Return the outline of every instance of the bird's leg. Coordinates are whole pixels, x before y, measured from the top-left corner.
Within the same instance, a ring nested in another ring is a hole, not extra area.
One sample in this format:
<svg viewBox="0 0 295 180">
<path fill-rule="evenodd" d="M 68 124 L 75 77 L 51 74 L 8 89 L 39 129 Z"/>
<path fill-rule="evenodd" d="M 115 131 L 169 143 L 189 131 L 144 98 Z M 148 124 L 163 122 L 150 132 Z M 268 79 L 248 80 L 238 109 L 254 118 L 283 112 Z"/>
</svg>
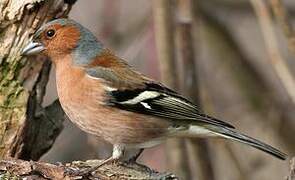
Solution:
<svg viewBox="0 0 295 180">
<path fill-rule="evenodd" d="M 124 165 L 128 167 L 132 167 L 134 168 L 133 164 L 134 165 L 135 164 L 143 169 L 144 169 L 148 172 L 152 173 L 152 172 L 147 166 L 140 164 L 136 162 L 138 158 L 142 153 L 144 150 L 144 148 L 141 148 L 137 153 L 126 161 L 127 164 Z"/>
<path fill-rule="evenodd" d="M 112 156 L 104 160 L 104 161 L 97 165 L 88 169 L 87 170 L 82 172 L 82 173 L 79 174 L 81 175 L 86 175 L 91 173 L 95 171 L 99 168 L 104 165 L 118 161 L 122 157 L 124 153 L 124 148 L 125 150 L 124 146 L 115 144 L 113 147 L 113 149 Z"/>
<path fill-rule="evenodd" d="M 140 148 L 142 149 L 138 149 L 140 150 L 133 156 L 126 161 L 131 162 L 135 163 L 140 155 L 141 155 L 144 150 L 144 148 Z"/>
</svg>

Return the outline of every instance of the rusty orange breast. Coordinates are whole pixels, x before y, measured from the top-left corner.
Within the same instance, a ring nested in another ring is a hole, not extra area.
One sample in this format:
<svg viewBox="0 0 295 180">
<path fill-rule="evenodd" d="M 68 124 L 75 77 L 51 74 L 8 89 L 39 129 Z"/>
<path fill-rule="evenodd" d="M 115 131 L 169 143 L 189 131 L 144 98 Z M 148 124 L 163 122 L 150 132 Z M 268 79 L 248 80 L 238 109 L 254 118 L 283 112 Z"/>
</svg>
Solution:
<svg viewBox="0 0 295 180">
<path fill-rule="evenodd" d="M 56 63 L 56 69 L 58 93 L 62 107 L 72 122 L 74 122 L 78 127 L 87 132 L 100 137 L 113 144 L 134 144 L 141 143 L 164 136 L 170 125 L 170 122 L 154 117 L 135 113 L 115 108 L 104 104 L 107 97 L 104 88 L 104 84 L 98 79 L 93 79 L 86 75 L 82 68 L 72 66 L 70 58 L 66 58 Z"/>
</svg>

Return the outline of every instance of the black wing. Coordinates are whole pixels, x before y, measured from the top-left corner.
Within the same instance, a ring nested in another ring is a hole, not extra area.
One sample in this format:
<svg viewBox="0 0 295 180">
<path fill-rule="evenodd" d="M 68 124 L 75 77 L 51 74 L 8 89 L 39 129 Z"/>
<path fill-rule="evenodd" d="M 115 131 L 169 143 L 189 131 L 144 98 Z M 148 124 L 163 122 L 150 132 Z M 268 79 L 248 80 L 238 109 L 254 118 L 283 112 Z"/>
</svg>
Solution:
<svg viewBox="0 0 295 180">
<path fill-rule="evenodd" d="M 227 123 L 209 116 L 203 113 L 197 106 L 170 89 L 165 87 L 160 84 L 152 83 L 146 83 L 145 88 L 130 90 L 121 90 L 107 91 L 110 98 L 106 104 L 122 109 L 139 113 L 171 119 L 175 120 L 179 122 L 184 121 L 191 121 L 192 123 L 198 121 L 204 123 L 208 123 L 214 125 L 232 128 L 234 128 L 233 126 Z"/>
</svg>

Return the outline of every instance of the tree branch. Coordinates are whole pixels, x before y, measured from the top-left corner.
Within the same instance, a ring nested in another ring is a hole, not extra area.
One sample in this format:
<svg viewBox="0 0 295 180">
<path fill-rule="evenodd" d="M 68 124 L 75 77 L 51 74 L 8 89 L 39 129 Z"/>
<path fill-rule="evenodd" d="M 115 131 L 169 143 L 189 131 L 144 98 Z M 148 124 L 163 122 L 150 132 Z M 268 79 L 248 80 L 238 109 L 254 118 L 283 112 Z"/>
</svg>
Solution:
<svg viewBox="0 0 295 180">
<path fill-rule="evenodd" d="M 271 3 L 272 9 L 277 20 L 288 41 L 288 46 L 290 51 L 295 55 L 295 35 L 294 30 L 289 20 L 289 18 L 286 10 L 281 0 L 271 0 L 270 3 Z"/>
<path fill-rule="evenodd" d="M 105 165 L 99 168 L 95 172 L 85 175 L 83 171 L 98 164 L 102 161 L 96 160 L 89 160 L 85 162 L 77 161 L 63 165 L 62 163 L 57 165 L 41 162 L 28 161 L 11 159 L 6 160 L 0 160 L 0 179 L 15 179 L 13 178 L 29 179 L 86 179 L 84 180 L 91 179 L 153 179 L 172 180 L 177 179 L 175 175 L 168 173 L 159 173 L 144 166 L 136 163 L 130 164 L 121 163 L 119 164 L 113 164 Z"/>
</svg>

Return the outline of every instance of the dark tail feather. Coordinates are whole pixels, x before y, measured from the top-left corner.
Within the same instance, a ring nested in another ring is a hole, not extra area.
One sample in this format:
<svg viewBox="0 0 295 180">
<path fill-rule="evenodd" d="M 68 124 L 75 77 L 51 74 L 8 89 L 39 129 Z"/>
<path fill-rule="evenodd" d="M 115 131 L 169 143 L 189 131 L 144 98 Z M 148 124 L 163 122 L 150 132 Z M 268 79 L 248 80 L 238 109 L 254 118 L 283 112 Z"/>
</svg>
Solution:
<svg viewBox="0 0 295 180">
<path fill-rule="evenodd" d="M 237 141 L 251 146 L 265 152 L 274 156 L 282 160 L 285 160 L 287 157 L 288 156 L 284 153 L 275 148 L 260 141 L 243 134 L 237 132 L 232 129 L 221 127 L 214 127 L 210 126 L 212 127 L 208 127 L 208 129 L 221 136 L 225 138 L 231 139 Z"/>
</svg>

